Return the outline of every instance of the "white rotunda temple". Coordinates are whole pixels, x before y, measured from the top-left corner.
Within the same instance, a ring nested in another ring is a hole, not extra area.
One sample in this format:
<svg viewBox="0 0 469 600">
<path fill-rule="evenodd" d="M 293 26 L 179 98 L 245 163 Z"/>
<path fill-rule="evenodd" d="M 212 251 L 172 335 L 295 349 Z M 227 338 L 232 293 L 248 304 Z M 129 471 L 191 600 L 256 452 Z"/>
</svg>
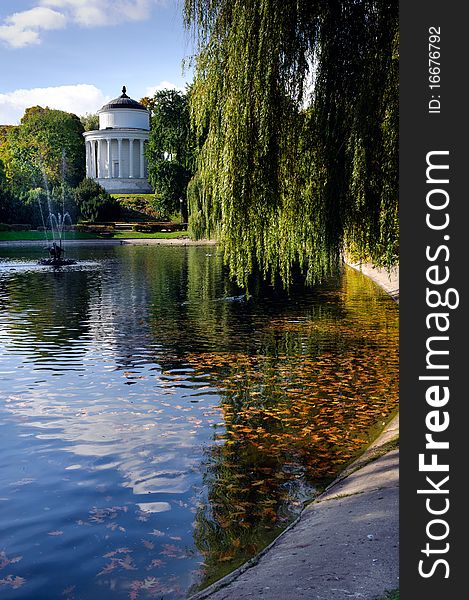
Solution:
<svg viewBox="0 0 469 600">
<path fill-rule="evenodd" d="M 95 180 L 110 193 L 134 194 L 139 193 L 153 193 L 147 178 L 147 165 L 144 151 L 145 143 L 148 139 L 150 127 L 148 110 L 141 104 L 128 96 L 124 85 L 121 96 L 104 105 L 98 112 L 99 118 L 99 130 L 88 131 L 84 133 L 86 149 L 86 176 Z"/>
</svg>

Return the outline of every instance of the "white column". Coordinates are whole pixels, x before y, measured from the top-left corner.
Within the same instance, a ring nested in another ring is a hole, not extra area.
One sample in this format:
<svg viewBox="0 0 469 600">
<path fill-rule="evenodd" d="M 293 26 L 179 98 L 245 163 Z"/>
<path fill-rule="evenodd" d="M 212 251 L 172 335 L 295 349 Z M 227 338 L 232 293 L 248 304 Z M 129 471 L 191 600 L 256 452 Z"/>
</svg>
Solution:
<svg viewBox="0 0 469 600">
<path fill-rule="evenodd" d="M 134 177 L 133 166 L 134 168 L 133 162 L 134 158 L 133 153 L 133 145 L 134 139 L 129 139 L 129 178 L 133 178 Z"/>
<path fill-rule="evenodd" d="M 89 177 L 89 171 L 90 173 L 89 164 L 89 143 L 87 142 L 85 142 L 86 160 L 86 177 Z"/>
<path fill-rule="evenodd" d="M 93 140 L 92 156 L 93 172 L 93 178 L 97 178 L 98 167 L 97 166 L 97 140 Z"/>
<path fill-rule="evenodd" d="M 107 176 L 109 179 L 112 178 L 112 158 L 111 153 L 112 155 L 111 148 L 111 141 L 112 141 L 109 137 L 107 140 L 107 153 L 108 169 Z"/>
<path fill-rule="evenodd" d="M 93 142 L 89 141 L 88 146 L 87 153 L 88 151 L 88 170 L 89 168 L 88 175 L 89 177 L 93 177 L 92 162 L 92 150 L 93 148 L 92 143 Z"/>
<path fill-rule="evenodd" d="M 102 166 L 101 161 L 102 163 L 102 154 L 101 149 L 102 151 L 101 144 L 101 140 L 97 139 L 97 174 L 98 178 L 101 178 L 102 174 Z"/>
<path fill-rule="evenodd" d="M 87 145 L 87 166 L 88 170 L 87 175 L 89 177 L 93 177 L 93 160 L 92 162 L 93 154 L 93 144 L 90 140 Z"/>
<path fill-rule="evenodd" d="M 140 178 L 144 178 L 145 177 L 144 172 L 144 140 L 142 139 L 140 139 Z"/>
<path fill-rule="evenodd" d="M 118 140 L 118 178 L 121 178 L 122 176 L 122 140 L 120 137 Z"/>
</svg>

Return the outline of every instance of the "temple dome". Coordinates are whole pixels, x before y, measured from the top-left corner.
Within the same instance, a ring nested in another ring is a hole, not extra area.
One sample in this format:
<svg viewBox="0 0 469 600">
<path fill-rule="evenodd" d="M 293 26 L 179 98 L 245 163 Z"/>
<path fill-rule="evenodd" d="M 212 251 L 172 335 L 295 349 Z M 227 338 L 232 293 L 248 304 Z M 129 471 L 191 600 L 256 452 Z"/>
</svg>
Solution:
<svg viewBox="0 0 469 600">
<path fill-rule="evenodd" d="M 150 127 L 150 113 L 142 104 L 131 98 L 127 95 L 125 85 L 122 90 L 122 94 L 117 98 L 104 105 L 98 112 L 99 118 L 99 129 L 139 129 L 149 131 Z"/>
<path fill-rule="evenodd" d="M 126 109 L 147 110 L 144 106 L 135 100 L 129 97 L 126 92 L 126 88 L 127 87 L 123 86 L 122 93 L 119 97 L 113 100 L 106 104 L 101 108 L 99 112 L 106 111 L 110 109 L 119 109 L 124 108 Z"/>
</svg>

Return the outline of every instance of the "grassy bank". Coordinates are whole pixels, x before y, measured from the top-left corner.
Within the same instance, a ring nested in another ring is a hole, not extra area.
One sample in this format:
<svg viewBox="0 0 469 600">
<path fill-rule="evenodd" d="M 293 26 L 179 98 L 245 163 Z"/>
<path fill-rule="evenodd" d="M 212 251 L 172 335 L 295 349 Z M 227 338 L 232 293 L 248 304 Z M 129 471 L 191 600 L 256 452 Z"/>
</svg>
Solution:
<svg viewBox="0 0 469 600">
<path fill-rule="evenodd" d="M 187 231 L 160 232 L 151 233 L 147 233 L 130 231 L 125 231 L 121 232 L 114 233 L 113 239 L 161 239 L 172 238 L 187 237 Z"/>
<path fill-rule="evenodd" d="M 34 231 L 0 231 L 0 241 L 44 241 L 46 240 L 44 232 Z M 70 240 L 75 239 L 91 239 L 96 238 L 96 235 L 82 232 L 64 232 L 64 239 Z M 50 241 L 51 236 L 49 232 L 48 238 Z"/>
<path fill-rule="evenodd" d="M 95 233 L 77 232 L 64 232 L 64 240 L 115 239 L 154 239 L 177 238 L 183 236 L 187 236 L 187 232 L 183 231 L 167 232 L 145 233 L 130 231 L 116 232 L 112 237 L 105 235 L 100 235 Z M 34 241 L 45 242 L 46 238 L 43 232 L 33 231 L 0 231 L 0 241 Z M 52 239 L 49 233 L 48 240 Z"/>
</svg>

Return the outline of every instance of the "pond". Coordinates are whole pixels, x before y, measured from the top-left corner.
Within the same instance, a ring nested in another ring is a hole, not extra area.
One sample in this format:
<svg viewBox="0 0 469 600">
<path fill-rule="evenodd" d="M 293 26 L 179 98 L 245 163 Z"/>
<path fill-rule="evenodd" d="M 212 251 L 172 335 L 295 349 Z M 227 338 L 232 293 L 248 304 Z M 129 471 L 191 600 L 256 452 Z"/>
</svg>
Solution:
<svg viewBox="0 0 469 600">
<path fill-rule="evenodd" d="M 67 599 L 181 599 L 234 568 L 272 540 L 299 512 L 304 504 L 341 470 L 396 411 L 398 399 L 398 309 L 388 296 L 362 275 L 350 269 L 313 290 L 293 289 L 288 296 L 262 287 L 248 300 L 230 284 L 214 247 L 76 246 L 67 252 L 80 263 L 58 271 L 36 265 L 42 249 L 31 247 L 0 249 L 0 594 L 2 598 Z"/>
</svg>

